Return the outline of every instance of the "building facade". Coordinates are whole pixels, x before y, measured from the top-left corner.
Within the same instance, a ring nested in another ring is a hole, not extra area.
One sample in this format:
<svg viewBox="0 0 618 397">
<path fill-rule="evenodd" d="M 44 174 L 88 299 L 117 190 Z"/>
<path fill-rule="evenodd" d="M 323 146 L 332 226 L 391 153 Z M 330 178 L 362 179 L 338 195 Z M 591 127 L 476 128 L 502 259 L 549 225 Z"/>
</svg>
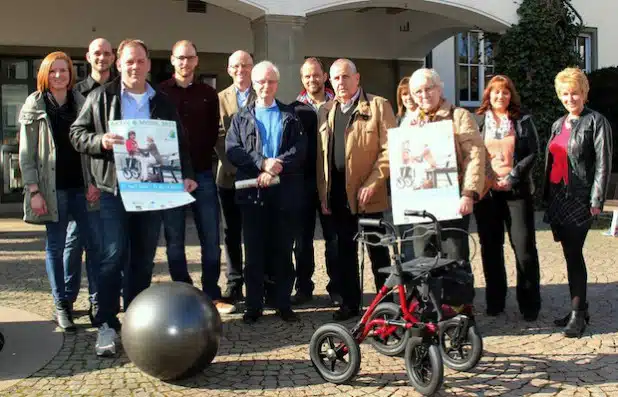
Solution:
<svg viewBox="0 0 618 397">
<path fill-rule="evenodd" d="M 178 39 L 190 39 L 196 44 L 200 57 L 200 77 L 220 90 L 232 83 L 226 72 L 227 56 L 240 48 L 251 52 L 256 60 L 269 59 L 279 66 L 281 73 L 280 95 L 283 100 L 292 100 L 300 89 L 299 68 L 306 56 L 318 56 L 328 64 L 338 57 L 349 57 L 357 63 L 364 89 L 393 100 L 398 81 L 426 63 L 437 69 L 445 81 L 445 95 L 455 103 L 465 106 L 476 107 L 486 79 L 492 74 L 491 45 L 483 36 L 483 31 L 501 32 L 517 21 L 518 1 L 494 0 L 369 0 L 365 1 L 345 0 L 191 0 L 62 0 L 54 2 L 33 0 L 5 0 L 0 18 L 0 161 L 0 203 L 20 201 L 22 188 L 17 159 L 18 115 L 24 100 L 35 88 L 36 74 L 42 58 L 51 51 L 60 50 L 67 52 L 76 62 L 77 78 L 84 78 L 90 72 L 84 58 L 88 42 L 97 37 L 105 37 L 116 46 L 123 38 L 134 37 L 144 40 L 152 51 L 153 65 L 150 80 L 156 83 L 170 76 L 172 69 L 169 63 L 170 48 Z M 611 19 L 618 11 L 618 2 L 571 0 L 585 21 L 586 32 L 575 44 L 585 58 L 584 68 L 590 69 L 618 64 L 618 53 L 612 49 L 612 40 L 618 36 L 618 27 Z"/>
</svg>

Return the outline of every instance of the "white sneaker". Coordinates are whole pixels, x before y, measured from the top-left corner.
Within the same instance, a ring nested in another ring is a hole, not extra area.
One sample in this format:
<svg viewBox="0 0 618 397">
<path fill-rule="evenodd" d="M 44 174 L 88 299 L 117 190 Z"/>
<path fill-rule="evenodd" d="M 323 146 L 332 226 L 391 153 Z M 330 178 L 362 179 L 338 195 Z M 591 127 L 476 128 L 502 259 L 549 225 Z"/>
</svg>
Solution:
<svg viewBox="0 0 618 397">
<path fill-rule="evenodd" d="M 217 310 L 220 314 L 229 314 L 233 313 L 237 310 L 236 309 L 235 305 L 234 305 L 224 302 L 220 300 L 217 300 L 213 302 L 216 306 Z"/>
<path fill-rule="evenodd" d="M 109 327 L 107 323 L 105 323 L 99 328 L 95 349 L 97 356 L 107 357 L 112 356 L 116 354 L 116 343 L 117 333 L 114 329 Z"/>
</svg>

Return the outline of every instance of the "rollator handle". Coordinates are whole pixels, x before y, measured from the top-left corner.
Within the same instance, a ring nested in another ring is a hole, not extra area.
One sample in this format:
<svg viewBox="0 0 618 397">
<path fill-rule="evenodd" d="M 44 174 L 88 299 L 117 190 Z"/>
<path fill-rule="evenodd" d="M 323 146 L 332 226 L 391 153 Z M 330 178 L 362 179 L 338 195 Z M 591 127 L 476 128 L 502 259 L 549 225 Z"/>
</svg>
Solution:
<svg viewBox="0 0 618 397">
<path fill-rule="evenodd" d="M 404 215 L 407 216 L 411 216 L 418 217 L 427 218 L 427 212 L 423 210 L 424 211 L 412 210 L 404 210 Z"/>
<path fill-rule="evenodd" d="M 383 226 L 382 220 L 380 219 L 362 218 L 360 219 L 359 219 L 358 223 L 360 227 L 374 227 L 378 228 Z"/>
</svg>

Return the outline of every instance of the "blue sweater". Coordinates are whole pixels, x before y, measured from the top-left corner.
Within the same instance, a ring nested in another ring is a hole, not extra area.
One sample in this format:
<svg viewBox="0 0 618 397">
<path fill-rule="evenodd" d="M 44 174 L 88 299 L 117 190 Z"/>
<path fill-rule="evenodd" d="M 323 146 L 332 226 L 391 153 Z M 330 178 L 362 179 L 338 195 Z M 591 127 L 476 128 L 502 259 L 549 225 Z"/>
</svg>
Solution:
<svg viewBox="0 0 618 397">
<path fill-rule="evenodd" d="M 279 153 L 279 149 L 283 133 L 281 113 L 275 101 L 269 108 L 255 106 L 255 115 L 260 138 L 262 143 L 263 155 L 268 158 L 275 158 Z"/>
</svg>

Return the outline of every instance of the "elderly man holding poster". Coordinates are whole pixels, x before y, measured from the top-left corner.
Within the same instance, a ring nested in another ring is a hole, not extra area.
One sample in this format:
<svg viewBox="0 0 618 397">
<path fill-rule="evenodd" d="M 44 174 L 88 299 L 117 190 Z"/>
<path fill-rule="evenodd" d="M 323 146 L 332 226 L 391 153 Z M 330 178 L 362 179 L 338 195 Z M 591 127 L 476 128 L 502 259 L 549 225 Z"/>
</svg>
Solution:
<svg viewBox="0 0 618 397">
<path fill-rule="evenodd" d="M 333 269 L 337 274 L 336 280 L 340 280 L 342 303 L 338 311 L 333 314 L 336 321 L 345 320 L 358 315 L 361 295 L 357 246 L 354 238 L 359 229 L 357 224 L 359 215 L 366 218 L 382 218 L 382 212 L 389 208 L 386 185 L 389 169 L 387 143 L 387 129 L 396 126 L 396 120 L 391 106 L 386 99 L 366 93 L 360 86 L 360 76 L 353 62 L 347 59 L 337 59 L 330 68 L 331 82 L 336 94 L 336 100 L 327 103 L 319 109 L 319 130 L 317 156 L 317 184 L 323 214 L 332 220 L 337 238 L 337 263 Z M 378 268 L 389 267 L 389 253 L 387 247 L 369 246 L 369 254 L 377 290 L 383 283 L 386 275 L 378 273 Z"/>
<path fill-rule="evenodd" d="M 409 135 L 402 141 L 411 146 L 420 144 L 418 156 L 411 148 L 407 156 L 403 156 L 414 166 L 415 181 L 420 178 L 422 183 L 405 183 L 397 185 L 394 180 L 393 210 L 396 221 L 402 214 L 403 210 L 425 210 L 436 213 L 442 228 L 451 228 L 442 233 L 442 250 L 450 258 L 469 261 L 468 229 L 474 202 L 479 200 L 485 191 L 486 169 L 486 155 L 484 144 L 473 116 L 465 109 L 453 106 L 442 95 L 442 81 L 434 69 L 419 69 L 410 76 L 410 91 L 418 107 L 411 116 L 408 125 L 394 131 L 389 142 L 393 145 L 402 138 L 402 134 Z M 414 246 L 417 255 L 432 255 L 428 251 L 432 246 L 432 238 L 429 237 Z M 409 189 L 408 198 L 402 205 L 399 192 Z M 439 209 L 435 207 L 434 203 L 439 203 Z"/>
<path fill-rule="evenodd" d="M 121 76 L 91 92 L 77 119 L 71 127 L 70 138 L 76 150 L 91 156 L 91 170 L 96 186 L 100 191 L 102 250 L 97 286 L 99 302 L 99 309 L 95 317 L 100 326 L 95 347 L 96 355 L 107 356 L 116 354 L 116 341 L 120 323 L 117 317 L 121 277 L 121 270 L 125 272 L 126 281 L 123 288 L 125 309 L 129 306 L 131 300 L 150 285 L 161 222 L 161 211 L 128 212 L 118 191 L 120 181 L 124 176 L 116 171 L 120 165 L 114 155 L 126 150 L 124 142 L 131 129 L 127 129 L 125 136 L 110 131 L 109 125 L 114 122 L 126 122 L 135 126 L 146 125 L 154 129 L 160 124 L 170 123 L 177 132 L 180 151 L 180 159 L 184 188 L 188 192 L 194 191 L 197 185 L 193 178 L 193 173 L 184 142 L 184 138 L 176 110 L 166 96 L 153 88 L 146 80 L 150 67 L 148 47 L 141 40 L 127 39 L 120 43 L 117 52 L 117 66 Z"/>
<path fill-rule="evenodd" d="M 273 277 L 275 288 L 274 304 L 280 317 L 287 322 L 296 322 L 298 318 L 291 308 L 291 296 L 294 280 L 294 268 L 292 262 L 292 250 L 300 211 L 303 207 L 304 185 L 303 171 L 306 152 L 307 140 L 293 107 L 283 104 L 275 99 L 280 77 L 278 68 L 269 61 L 262 61 L 253 68 L 251 76 L 257 99 L 234 115 L 225 142 L 227 158 L 236 169 L 236 201 L 241 209 L 242 228 L 246 257 L 245 265 L 246 305 L 243 321 L 249 324 L 255 323 L 263 314 L 264 280 L 266 272 Z"/>
</svg>

